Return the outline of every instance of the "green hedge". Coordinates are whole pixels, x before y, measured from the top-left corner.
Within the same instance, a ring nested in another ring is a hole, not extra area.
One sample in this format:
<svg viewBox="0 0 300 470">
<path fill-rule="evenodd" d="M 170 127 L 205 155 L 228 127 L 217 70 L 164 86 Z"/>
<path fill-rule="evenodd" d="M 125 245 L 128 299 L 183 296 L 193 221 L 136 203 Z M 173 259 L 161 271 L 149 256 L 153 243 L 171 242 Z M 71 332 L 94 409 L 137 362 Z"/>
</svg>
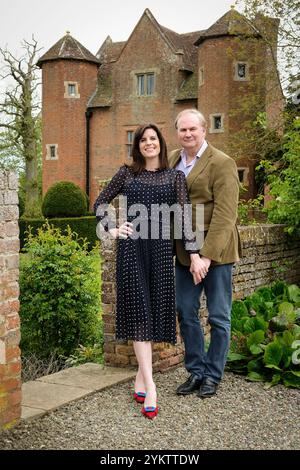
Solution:
<svg viewBox="0 0 300 470">
<path fill-rule="evenodd" d="M 52 218 L 49 220 L 49 224 L 61 229 L 63 232 L 69 225 L 73 233 L 74 232 L 77 233 L 80 238 L 86 238 L 88 242 L 88 249 L 90 250 L 95 244 L 99 240 L 96 233 L 97 220 L 96 220 L 95 216 L 86 216 L 88 217 L 56 218 Z M 26 233 L 30 225 L 33 234 L 36 234 L 39 227 L 46 223 L 47 219 L 19 219 L 20 237 L 20 243 L 21 249 L 23 248 L 27 235 Z"/>
</svg>

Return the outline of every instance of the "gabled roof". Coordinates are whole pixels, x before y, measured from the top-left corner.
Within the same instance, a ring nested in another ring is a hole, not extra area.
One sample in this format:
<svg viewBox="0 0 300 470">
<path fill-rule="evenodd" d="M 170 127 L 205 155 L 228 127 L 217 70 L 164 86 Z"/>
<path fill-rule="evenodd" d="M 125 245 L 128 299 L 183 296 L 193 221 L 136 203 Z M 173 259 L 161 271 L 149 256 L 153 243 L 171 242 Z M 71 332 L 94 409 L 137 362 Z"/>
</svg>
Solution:
<svg viewBox="0 0 300 470">
<path fill-rule="evenodd" d="M 193 70 L 196 65 L 197 57 L 197 49 L 194 45 L 196 38 L 198 38 L 201 33 L 201 31 L 183 34 L 176 33 L 176 32 L 159 24 L 148 8 L 144 12 L 143 16 L 146 15 L 152 23 L 158 30 L 161 35 L 165 41 L 173 51 L 176 54 L 182 54 L 182 69 Z"/>
<path fill-rule="evenodd" d="M 102 64 L 99 70 L 97 88 L 91 97 L 87 105 L 89 108 L 98 107 L 107 107 L 111 106 L 113 101 L 112 92 L 112 76 L 114 64 L 119 58 L 144 16 L 146 16 L 157 30 L 174 54 L 182 55 L 181 68 L 189 72 L 194 72 L 189 75 L 184 82 L 178 94 L 177 100 L 197 99 L 197 57 L 198 51 L 194 43 L 204 31 L 199 31 L 182 34 L 179 34 L 159 24 L 151 13 L 149 9 L 146 9 L 127 41 L 119 42 L 113 42 L 110 36 L 107 37 L 97 52 L 96 57 Z"/>
<path fill-rule="evenodd" d="M 172 44 L 176 53 L 183 53 L 183 68 L 188 70 L 192 70 L 195 68 L 197 61 L 198 51 L 194 44 L 195 42 L 204 31 L 199 31 L 182 34 L 177 33 L 161 25 L 158 25 L 164 34 Z"/>
<path fill-rule="evenodd" d="M 212 26 L 202 33 L 198 39 L 195 43 L 196 47 L 197 46 L 206 39 L 215 37 L 231 35 L 232 36 L 242 35 L 249 36 L 259 36 L 258 32 L 247 20 L 243 15 L 238 12 L 233 8 L 232 8 L 212 25 Z"/>
<path fill-rule="evenodd" d="M 197 49 L 194 44 L 195 42 L 203 31 L 199 31 L 183 34 L 179 34 L 159 24 L 147 7 L 127 41 L 114 43 L 110 37 L 108 36 L 98 51 L 96 55 L 101 63 L 116 62 L 130 40 L 130 38 L 144 17 L 146 16 L 157 30 L 163 39 L 174 54 L 182 54 L 182 68 L 192 71 L 195 67 L 197 62 Z"/>
<path fill-rule="evenodd" d="M 96 56 L 101 63 L 105 63 L 114 62 L 118 59 L 126 42 L 125 41 L 121 42 L 113 42 L 110 36 L 107 36 L 107 37 L 104 42 L 99 49 L 96 55 Z"/>
<path fill-rule="evenodd" d="M 62 38 L 53 46 L 39 59 L 37 63 L 40 67 L 43 62 L 57 60 L 68 59 L 77 60 L 95 63 L 100 65 L 99 60 L 89 51 L 81 44 L 68 33 Z"/>
</svg>

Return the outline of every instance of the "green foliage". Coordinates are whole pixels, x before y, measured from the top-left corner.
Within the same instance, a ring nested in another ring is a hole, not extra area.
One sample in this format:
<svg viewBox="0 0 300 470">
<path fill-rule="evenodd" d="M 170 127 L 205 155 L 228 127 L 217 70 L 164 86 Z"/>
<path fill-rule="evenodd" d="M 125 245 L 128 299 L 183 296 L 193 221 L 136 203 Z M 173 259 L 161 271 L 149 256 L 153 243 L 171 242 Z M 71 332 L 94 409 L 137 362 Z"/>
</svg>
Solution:
<svg viewBox="0 0 300 470">
<path fill-rule="evenodd" d="M 238 221 L 240 225 L 254 225 L 257 223 L 257 219 L 261 219 L 262 215 L 262 209 L 263 195 L 259 195 L 254 199 L 245 200 L 241 199 L 239 200 L 238 209 Z"/>
<path fill-rule="evenodd" d="M 89 362 L 103 364 L 103 343 L 102 340 L 100 344 L 96 344 L 92 346 L 84 346 L 80 344 L 78 348 L 76 348 L 75 352 L 67 358 L 65 359 L 65 363 L 70 366 L 75 366 Z"/>
<path fill-rule="evenodd" d="M 290 234 L 300 235 L 300 141 L 300 117 L 294 119 L 293 124 L 288 132 L 284 135 L 284 151 L 282 159 L 279 164 L 275 165 L 265 164 L 269 174 L 268 179 L 268 183 L 272 199 L 268 204 L 266 210 L 269 222 L 286 224 L 286 231 Z"/>
<path fill-rule="evenodd" d="M 47 222 L 43 227 L 39 228 L 36 236 L 29 234 L 26 246 L 26 254 L 23 258 L 20 271 L 20 287 L 21 347 L 23 355 L 34 353 L 40 357 L 47 357 L 53 354 L 68 356 L 74 353 L 81 343 L 84 347 L 100 344 L 101 338 L 100 295 L 100 261 L 98 252 L 94 251 L 88 254 L 86 244 L 80 244 L 77 237 L 68 230 L 66 234 L 62 234 L 58 228 L 50 227 Z"/>
<path fill-rule="evenodd" d="M 74 182 L 62 181 L 54 184 L 50 187 L 45 195 L 42 206 L 43 215 L 46 217 L 80 217 L 87 214 L 87 202 L 88 200 L 86 195 Z"/>
<path fill-rule="evenodd" d="M 23 192 L 19 190 L 18 194 L 19 208 L 19 216 L 20 218 L 23 214 L 25 209 L 25 196 Z"/>
<path fill-rule="evenodd" d="M 92 216 L 85 217 L 61 218 L 51 218 L 51 225 L 58 228 L 63 231 L 67 230 L 69 226 L 72 232 L 78 235 L 78 240 L 79 244 L 87 243 L 88 250 L 91 250 L 99 241 L 96 232 L 97 221 L 94 215 Z M 19 220 L 20 236 L 20 241 L 21 249 L 23 249 L 26 241 L 27 233 L 30 230 L 32 234 L 36 234 L 39 227 L 45 224 L 45 219 L 24 219 Z"/>
<path fill-rule="evenodd" d="M 295 285 L 288 285 L 280 280 L 267 287 L 262 287 L 243 301 L 234 301 L 232 307 L 232 334 L 230 351 L 228 355 L 227 369 L 237 373 L 246 374 L 249 380 L 266 382 L 266 388 L 281 383 L 288 387 L 300 388 L 300 340 L 300 288 Z"/>
</svg>

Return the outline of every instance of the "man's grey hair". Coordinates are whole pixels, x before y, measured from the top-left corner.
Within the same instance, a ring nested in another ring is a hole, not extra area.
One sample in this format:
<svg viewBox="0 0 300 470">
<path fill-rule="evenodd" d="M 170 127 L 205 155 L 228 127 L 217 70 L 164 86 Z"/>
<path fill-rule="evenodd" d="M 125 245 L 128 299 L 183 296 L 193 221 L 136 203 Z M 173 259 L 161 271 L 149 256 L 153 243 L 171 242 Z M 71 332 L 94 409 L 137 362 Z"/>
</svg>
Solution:
<svg viewBox="0 0 300 470">
<path fill-rule="evenodd" d="M 178 129 L 178 122 L 181 117 L 186 114 L 194 114 L 198 119 L 201 126 L 206 129 L 207 127 L 207 123 L 203 114 L 196 109 L 194 108 L 190 108 L 192 109 L 186 109 L 180 112 L 177 116 L 175 122 L 175 128 Z"/>
</svg>

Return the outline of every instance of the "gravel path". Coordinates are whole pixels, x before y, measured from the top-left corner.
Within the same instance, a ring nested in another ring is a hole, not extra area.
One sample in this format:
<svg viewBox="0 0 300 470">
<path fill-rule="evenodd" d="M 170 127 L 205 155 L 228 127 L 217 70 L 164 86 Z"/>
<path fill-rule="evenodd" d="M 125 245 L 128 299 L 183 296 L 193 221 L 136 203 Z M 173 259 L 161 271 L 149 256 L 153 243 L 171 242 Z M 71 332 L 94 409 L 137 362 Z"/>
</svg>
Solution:
<svg viewBox="0 0 300 470">
<path fill-rule="evenodd" d="M 216 396 L 203 401 L 195 395 L 179 398 L 175 393 L 175 388 L 187 378 L 185 368 L 181 367 L 168 373 L 155 375 L 158 393 L 160 411 L 158 417 L 152 421 L 144 418 L 140 412 L 141 405 L 136 404 L 131 398 L 132 386 L 133 382 L 117 385 L 72 403 L 39 418 L 23 421 L 14 429 L 0 433 L 0 449 L 103 449 L 107 450 L 126 449 L 194 450 L 213 449 L 300 449 L 299 411 L 300 407 L 300 391 L 279 386 L 266 390 L 261 383 L 248 382 L 242 377 L 230 373 L 226 373 Z"/>
</svg>

